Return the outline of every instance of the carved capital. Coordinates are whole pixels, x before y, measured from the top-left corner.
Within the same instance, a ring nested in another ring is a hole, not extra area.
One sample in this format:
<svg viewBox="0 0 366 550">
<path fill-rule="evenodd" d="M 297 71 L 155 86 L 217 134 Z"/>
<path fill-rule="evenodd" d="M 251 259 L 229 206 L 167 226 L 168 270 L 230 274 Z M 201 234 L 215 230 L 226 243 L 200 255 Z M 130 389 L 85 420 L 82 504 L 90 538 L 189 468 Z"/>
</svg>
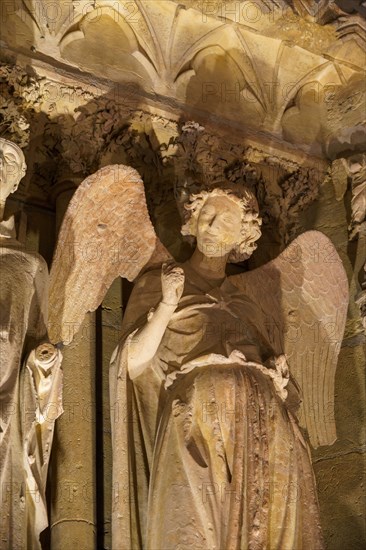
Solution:
<svg viewBox="0 0 366 550">
<path fill-rule="evenodd" d="M 256 194 L 264 226 L 270 228 L 281 245 L 284 246 L 298 233 L 300 212 L 304 210 L 317 198 L 319 187 L 325 175 L 324 170 L 309 166 L 305 167 L 293 160 L 249 146 L 241 145 L 237 143 L 225 141 L 225 149 L 222 145 L 223 139 L 219 134 L 210 133 L 201 124 L 191 121 L 183 125 L 178 137 L 173 141 L 176 148 L 174 159 L 176 169 L 175 194 L 178 204 L 182 207 L 190 194 L 195 193 L 204 188 L 219 186 L 223 179 L 249 188 Z"/>
</svg>

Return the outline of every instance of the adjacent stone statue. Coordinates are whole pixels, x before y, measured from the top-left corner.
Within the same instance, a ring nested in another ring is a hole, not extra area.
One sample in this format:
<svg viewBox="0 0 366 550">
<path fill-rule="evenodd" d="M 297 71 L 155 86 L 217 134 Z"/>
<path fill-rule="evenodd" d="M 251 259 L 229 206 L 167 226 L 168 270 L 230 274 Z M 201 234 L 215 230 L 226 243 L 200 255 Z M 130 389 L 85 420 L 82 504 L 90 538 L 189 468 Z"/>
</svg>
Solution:
<svg viewBox="0 0 366 550">
<path fill-rule="evenodd" d="M 25 160 L 22 151 L 12 142 L 0 138 L 0 364 L 0 470 L 1 516 L 0 549 L 5 550 L 40 549 L 39 535 L 48 526 L 45 494 L 48 465 L 51 449 L 55 419 L 62 413 L 61 378 L 61 353 L 47 341 L 47 311 L 48 273 L 45 261 L 38 254 L 27 251 L 15 238 L 14 217 L 4 221 L 5 202 L 9 194 L 15 191 L 26 170 Z"/>
<path fill-rule="evenodd" d="M 135 170 L 120 165 L 107 167 L 86 179 L 75 193 L 63 223 L 51 277 L 52 322 L 50 327 L 53 341 L 69 343 L 87 311 L 95 310 L 117 274 L 136 282 L 124 316 L 122 338 L 112 358 L 110 382 L 113 443 L 113 548 L 168 549 L 323 549 L 315 482 L 310 458 L 308 435 L 314 446 L 332 444 L 336 437 L 334 418 L 334 375 L 347 312 L 348 286 L 343 266 L 330 240 L 315 230 L 301 235 L 279 257 L 260 268 L 227 278 L 226 263 L 247 259 L 256 248 L 261 222 L 255 197 L 245 188 L 232 188 L 226 183 L 192 196 L 186 207 L 187 218 L 181 232 L 196 239 L 196 249 L 188 262 L 176 264 L 158 240 L 149 219 L 141 179 Z M 92 244 L 98 260 L 93 262 L 86 249 Z"/>
</svg>

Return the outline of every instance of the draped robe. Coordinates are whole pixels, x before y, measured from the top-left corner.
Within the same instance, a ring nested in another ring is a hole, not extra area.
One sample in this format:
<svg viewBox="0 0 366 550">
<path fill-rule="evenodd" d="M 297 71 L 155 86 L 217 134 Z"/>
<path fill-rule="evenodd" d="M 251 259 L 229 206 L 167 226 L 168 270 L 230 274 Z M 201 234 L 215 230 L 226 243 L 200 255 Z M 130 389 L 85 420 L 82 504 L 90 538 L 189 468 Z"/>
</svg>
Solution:
<svg viewBox="0 0 366 550">
<path fill-rule="evenodd" d="M 130 549 L 163 550 L 179 549 L 242 550 L 315 550 L 323 548 L 315 483 L 308 445 L 298 425 L 287 394 L 296 398 L 295 384 L 287 382 L 285 371 L 270 367 L 281 364 L 271 343 L 268 319 L 262 319 L 259 308 L 226 279 L 213 288 L 187 264 L 183 264 L 185 275 L 184 292 L 177 309 L 173 314 L 153 360 L 146 370 L 132 381 L 128 375 L 129 345 L 161 299 L 160 270 L 148 272 L 135 284 L 124 319 L 124 333 L 111 361 L 111 388 L 113 452 L 113 484 L 112 539 L 114 550 Z"/>
<path fill-rule="evenodd" d="M 47 315 L 48 269 L 44 259 L 37 254 L 25 250 L 12 234 L 7 232 L 3 221 L 0 225 L 0 499 L 1 505 L 0 550 L 37 550 L 41 548 L 39 538 L 41 532 L 47 527 L 46 482 L 52 443 L 55 419 L 62 413 L 62 388 L 61 355 L 58 351 L 46 366 L 38 361 L 34 351 L 37 345 L 47 340 Z"/>
</svg>

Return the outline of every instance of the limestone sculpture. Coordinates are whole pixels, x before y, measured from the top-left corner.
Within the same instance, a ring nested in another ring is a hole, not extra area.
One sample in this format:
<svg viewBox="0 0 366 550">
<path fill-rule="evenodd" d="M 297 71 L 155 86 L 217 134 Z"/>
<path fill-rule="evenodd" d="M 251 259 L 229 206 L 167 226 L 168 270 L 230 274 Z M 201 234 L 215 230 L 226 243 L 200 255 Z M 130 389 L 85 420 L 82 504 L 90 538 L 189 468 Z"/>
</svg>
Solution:
<svg viewBox="0 0 366 550">
<path fill-rule="evenodd" d="M 255 250 L 261 223 L 255 197 L 249 190 L 222 185 L 191 197 L 186 207 L 187 218 L 181 232 L 196 238 L 197 246 L 190 260 L 178 266 L 156 237 L 148 215 L 142 181 L 136 170 L 120 165 L 106 167 L 86 179 L 76 192 L 65 216 L 51 273 L 51 341 L 69 343 L 87 311 L 98 307 L 111 283 L 118 275 L 136 282 L 124 316 L 122 338 L 112 357 L 110 378 L 113 444 L 113 503 L 112 532 L 113 548 L 150 548 L 263 549 L 323 548 L 315 484 L 307 439 L 300 426 L 306 428 L 313 446 L 332 444 L 336 438 L 333 410 L 335 369 L 346 318 L 348 287 L 343 266 L 331 242 L 322 233 L 311 231 L 299 236 L 278 258 L 255 270 L 229 277 L 225 276 L 226 262 L 244 260 Z M 93 263 L 85 252 L 92 242 L 98 260 Z"/>
<path fill-rule="evenodd" d="M 24 156 L 20 148 L 10 141 L 0 138 L 0 197 L 1 203 L 0 236 L 0 403 L 0 466 L 1 520 L 0 549 L 26 549 L 31 550 L 40 548 L 39 534 L 48 526 L 45 490 L 55 419 L 62 413 L 61 353 L 47 340 L 47 309 L 48 275 L 47 265 L 42 257 L 26 250 L 15 238 L 14 217 L 4 221 L 3 217 L 7 196 L 15 191 L 26 169 Z"/>
</svg>

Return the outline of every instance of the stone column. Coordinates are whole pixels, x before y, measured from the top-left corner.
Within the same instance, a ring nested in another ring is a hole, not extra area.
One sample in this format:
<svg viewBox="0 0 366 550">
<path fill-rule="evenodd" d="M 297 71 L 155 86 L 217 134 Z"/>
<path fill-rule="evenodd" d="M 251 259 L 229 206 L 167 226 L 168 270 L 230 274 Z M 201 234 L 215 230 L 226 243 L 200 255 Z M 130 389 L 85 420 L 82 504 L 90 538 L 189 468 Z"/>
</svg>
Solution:
<svg viewBox="0 0 366 550">
<path fill-rule="evenodd" d="M 95 366 L 96 362 L 95 345 L 95 314 L 88 314 L 71 344 L 63 348 L 63 361 L 62 366 L 64 379 L 63 392 L 64 413 L 57 422 L 52 457 L 52 483 L 50 522 L 52 550 L 64 550 L 70 548 L 81 550 L 91 550 L 96 548 L 96 505 L 95 458 L 96 454 L 95 419 Z M 70 181 L 59 184 L 56 198 L 56 222 L 58 231 L 69 202 L 75 189 L 75 182 Z"/>
<path fill-rule="evenodd" d="M 366 265 L 365 261 L 366 249 L 366 153 L 356 153 L 344 158 L 339 158 L 332 162 L 332 180 L 334 185 L 337 200 L 341 200 L 346 197 L 347 206 L 350 213 L 350 217 L 348 229 L 349 233 L 349 240 L 353 245 L 355 249 L 353 270 L 354 276 L 353 288 L 351 286 L 351 292 L 360 309 L 362 323 L 366 332 Z"/>
<path fill-rule="evenodd" d="M 112 486 L 112 452 L 111 429 L 111 416 L 109 392 L 109 372 L 111 356 L 121 337 L 122 309 L 122 281 L 119 277 L 114 282 L 106 295 L 102 305 L 97 312 L 97 329 L 98 333 L 97 358 L 97 369 L 96 376 L 97 384 L 96 401 L 98 454 L 96 458 L 97 470 L 97 483 L 98 493 L 97 497 L 98 507 L 97 513 L 98 525 L 98 548 L 111 548 L 111 511 L 114 488 Z M 113 410 L 111 414 L 117 428 L 118 422 L 123 421 L 123 412 Z"/>
</svg>

